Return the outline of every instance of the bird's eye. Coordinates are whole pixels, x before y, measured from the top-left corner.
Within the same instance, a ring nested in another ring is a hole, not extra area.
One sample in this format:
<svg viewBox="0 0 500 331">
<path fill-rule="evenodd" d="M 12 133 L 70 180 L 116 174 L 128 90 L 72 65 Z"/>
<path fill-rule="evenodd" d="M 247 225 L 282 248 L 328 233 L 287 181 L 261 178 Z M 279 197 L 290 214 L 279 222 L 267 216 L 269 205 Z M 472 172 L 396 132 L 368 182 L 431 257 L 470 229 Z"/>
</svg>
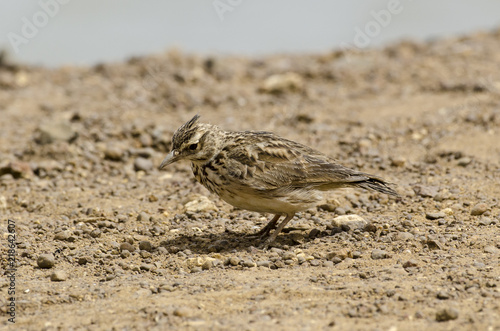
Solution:
<svg viewBox="0 0 500 331">
<path fill-rule="evenodd" d="M 189 147 L 190 150 L 196 150 L 198 146 L 198 145 L 196 142 L 195 144 L 191 144 Z"/>
</svg>

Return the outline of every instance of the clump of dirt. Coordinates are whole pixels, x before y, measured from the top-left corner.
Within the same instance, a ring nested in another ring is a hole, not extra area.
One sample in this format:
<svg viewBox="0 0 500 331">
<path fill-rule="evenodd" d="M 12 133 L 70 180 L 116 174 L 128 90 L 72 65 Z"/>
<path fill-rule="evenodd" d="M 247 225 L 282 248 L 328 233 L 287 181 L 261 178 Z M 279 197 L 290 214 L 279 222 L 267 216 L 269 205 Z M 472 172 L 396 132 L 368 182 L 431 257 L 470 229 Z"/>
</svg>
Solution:
<svg viewBox="0 0 500 331">
<path fill-rule="evenodd" d="M 441 329 L 500 329 L 499 307 L 500 258 L 500 72 L 500 31 L 426 43 L 401 42 L 390 47 L 356 53 L 332 52 L 327 54 L 254 58 L 213 56 L 205 57 L 172 51 L 162 55 L 131 59 L 127 63 L 103 64 L 88 68 L 68 67 L 57 69 L 4 65 L 0 69 L 0 209 L 3 234 L 1 270 L 9 269 L 9 234 L 16 233 L 15 296 L 10 295 L 9 271 L 0 282 L 2 325 L 24 329 L 260 329 Z M 333 191 L 320 206 L 297 215 L 269 250 L 260 249 L 256 240 L 247 236 L 267 224 L 267 216 L 232 208 L 194 181 L 189 164 L 174 164 L 161 172 L 156 169 L 169 149 L 173 131 L 198 112 L 203 120 L 230 130 L 266 130 L 313 147 L 339 160 L 341 164 L 380 176 L 397 185 L 401 200 L 362 190 Z M 16 302 L 15 326 L 8 322 L 11 296 Z"/>
</svg>

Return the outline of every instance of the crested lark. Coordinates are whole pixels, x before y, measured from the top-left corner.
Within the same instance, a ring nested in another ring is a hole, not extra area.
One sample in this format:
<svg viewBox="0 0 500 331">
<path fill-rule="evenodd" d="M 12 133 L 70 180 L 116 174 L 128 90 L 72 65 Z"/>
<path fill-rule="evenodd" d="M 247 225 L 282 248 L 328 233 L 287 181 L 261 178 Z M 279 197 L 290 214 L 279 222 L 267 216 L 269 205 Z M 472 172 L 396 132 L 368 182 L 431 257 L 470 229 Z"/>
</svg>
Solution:
<svg viewBox="0 0 500 331">
<path fill-rule="evenodd" d="M 397 196 L 396 192 L 381 178 L 344 167 L 331 158 L 311 148 L 296 142 L 282 138 L 272 133 L 257 131 L 234 132 L 224 131 L 216 126 L 198 122 L 199 115 L 196 115 L 175 132 L 172 139 L 172 149 L 160 165 L 160 170 L 172 163 L 183 159 L 191 161 L 193 172 L 197 181 L 228 203 L 239 208 L 258 212 L 275 214 L 274 218 L 258 233 L 261 237 L 268 236 L 271 230 L 276 229 L 265 241 L 265 245 L 271 243 L 296 213 L 312 207 L 322 200 L 322 191 L 346 187 L 357 187 Z M 285 220 L 277 224 L 282 215 Z"/>
</svg>

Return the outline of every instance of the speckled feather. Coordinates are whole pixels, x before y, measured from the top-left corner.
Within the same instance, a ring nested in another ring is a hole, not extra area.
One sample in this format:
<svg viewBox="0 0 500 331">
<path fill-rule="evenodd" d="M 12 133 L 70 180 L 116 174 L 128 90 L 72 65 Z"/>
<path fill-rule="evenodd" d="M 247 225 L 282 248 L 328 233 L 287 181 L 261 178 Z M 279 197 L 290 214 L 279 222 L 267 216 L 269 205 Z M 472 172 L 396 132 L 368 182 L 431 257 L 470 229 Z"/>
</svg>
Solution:
<svg viewBox="0 0 500 331">
<path fill-rule="evenodd" d="M 282 138 L 270 132 L 255 131 L 235 132 L 225 131 L 215 126 L 197 122 L 200 117 L 196 116 L 176 131 L 172 139 L 172 153 L 178 152 L 179 157 L 167 163 L 174 162 L 181 158 L 191 160 L 193 172 L 197 180 L 209 190 L 236 207 L 249 210 L 293 217 L 296 212 L 310 208 L 322 200 L 321 192 L 343 187 L 359 187 L 397 196 L 396 192 L 381 178 L 344 167 L 331 158 L 318 151 L 296 142 Z M 277 236 L 276 230 L 271 241 Z"/>
</svg>

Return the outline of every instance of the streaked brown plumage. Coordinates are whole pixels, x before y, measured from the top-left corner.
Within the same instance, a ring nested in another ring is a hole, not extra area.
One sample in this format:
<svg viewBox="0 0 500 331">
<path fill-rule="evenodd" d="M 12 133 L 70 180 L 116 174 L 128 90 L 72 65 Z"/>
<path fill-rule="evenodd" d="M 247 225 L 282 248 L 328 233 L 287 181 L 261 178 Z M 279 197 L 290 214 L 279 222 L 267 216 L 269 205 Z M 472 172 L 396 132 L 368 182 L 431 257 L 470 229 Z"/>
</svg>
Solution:
<svg viewBox="0 0 500 331">
<path fill-rule="evenodd" d="M 274 218 L 257 234 L 261 236 L 267 236 L 271 230 L 276 229 L 266 240 L 266 244 L 271 243 L 296 213 L 312 207 L 322 200 L 321 192 L 344 187 L 357 187 L 381 192 L 387 194 L 397 196 L 397 194 L 382 178 L 350 169 L 339 164 L 333 159 L 311 148 L 296 142 L 282 138 L 270 132 L 253 131 L 237 132 L 224 131 L 216 126 L 199 122 L 198 114 L 175 132 L 172 139 L 172 150 L 160 165 L 160 169 L 181 159 L 191 160 L 194 177 L 210 191 L 216 194 L 229 204 L 239 208 L 258 212 L 275 214 Z M 280 216 L 285 216 L 284 220 L 277 225 Z"/>
</svg>

